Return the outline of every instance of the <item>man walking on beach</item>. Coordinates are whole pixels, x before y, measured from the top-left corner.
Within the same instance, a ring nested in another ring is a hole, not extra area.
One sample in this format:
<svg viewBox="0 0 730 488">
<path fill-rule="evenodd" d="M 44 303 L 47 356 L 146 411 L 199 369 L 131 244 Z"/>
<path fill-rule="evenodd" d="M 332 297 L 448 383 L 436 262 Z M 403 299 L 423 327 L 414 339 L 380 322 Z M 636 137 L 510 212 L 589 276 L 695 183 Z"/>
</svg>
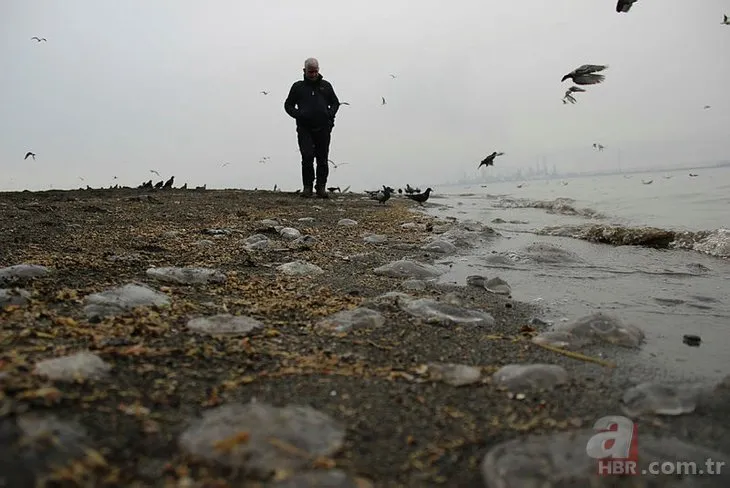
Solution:
<svg viewBox="0 0 730 488">
<path fill-rule="evenodd" d="M 296 125 L 298 144 L 302 159 L 302 175 L 303 187 L 302 196 L 310 198 L 313 194 L 315 175 L 314 161 L 316 157 L 316 195 L 321 198 L 328 198 L 326 187 L 329 170 L 328 163 L 328 155 L 332 129 L 340 103 L 331 84 L 323 78 L 319 71 L 319 64 L 316 58 L 308 58 L 304 64 L 304 77 L 292 85 L 284 106 L 286 113 L 296 120 Z"/>
</svg>

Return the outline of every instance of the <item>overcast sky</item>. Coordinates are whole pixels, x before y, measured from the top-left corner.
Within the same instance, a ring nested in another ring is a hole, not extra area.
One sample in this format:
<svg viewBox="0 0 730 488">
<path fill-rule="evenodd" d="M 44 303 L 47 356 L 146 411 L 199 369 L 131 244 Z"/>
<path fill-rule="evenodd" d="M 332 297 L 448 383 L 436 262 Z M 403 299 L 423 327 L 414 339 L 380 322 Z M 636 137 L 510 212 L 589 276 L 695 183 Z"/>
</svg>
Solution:
<svg viewBox="0 0 730 488">
<path fill-rule="evenodd" d="M 339 109 L 329 157 L 345 165 L 331 172 L 329 184 L 363 189 L 381 185 L 432 184 L 478 174 L 477 163 L 494 150 L 506 152 L 488 172 L 531 166 L 542 156 L 561 170 L 595 169 L 616 164 L 619 148 L 623 168 L 730 158 L 730 26 L 721 25 L 723 14 L 730 14 L 728 0 L 639 0 L 628 14 L 615 13 L 615 0 L 458 0 L 382 1 L 194 0 L 1 0 L 0 9 L 0 189 L 96 186 L 118 182 L 132 187 L 154 176 L 149 169 L 176 176 L 176 185 L 251 188 L 300 188 L 301 176 L 294 121 L 284 113 L 283 102 L 292 83 L 301 78 L 304 58 L 318 57 L 322 75 L 332 83 L 340 99 L 352 103 Z M 559 82 L 564 74 L 584 63 L 609 65 L 604 83 L 588 87 L 573 106 L 560 101 L 570 82 Z M 590 147 L 596 141 L 607 146 L 600 155 Z M 37 153 L 37 160 L 22 160 L 27 150 Z M 47 42 L 31 41 L 31 36 L 47 37 Z"/>
</svg>

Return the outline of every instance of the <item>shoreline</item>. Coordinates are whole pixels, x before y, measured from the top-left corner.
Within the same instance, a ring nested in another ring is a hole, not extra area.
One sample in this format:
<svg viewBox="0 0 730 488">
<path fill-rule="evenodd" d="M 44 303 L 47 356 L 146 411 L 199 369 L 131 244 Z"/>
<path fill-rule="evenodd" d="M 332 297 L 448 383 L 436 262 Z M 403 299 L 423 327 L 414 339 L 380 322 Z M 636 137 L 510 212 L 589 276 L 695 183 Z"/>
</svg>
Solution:
<svg viewBox="0 0 730 488">
<path fill-rule="evenodd" d="M 549 434 L 588 428 L 603 415 L 620 415 L 620 398 L 631 383 L 630 373 L 546 350 L 528 341 L 540 326 L 526 328 L 536 308 L 470 286 L 430 285 L 404 290 L 403 280 L 375 274 L 372 269 L 408 256 L 428 264 L 442 256 L 420 249 L 434 217 L 411 211 L 417 204 L 395 197 L 384 206 L 355 193 L 328 200 L 303 199 L 292 193 L 238 190 L 174 191 L 117 190 L 0 193 L 0 225 L 13 231 L 0 237 L 0 268 L 25 263 L 48 266 L 52 272 L 21 285 L 32 294 L 30 302 L 1 311 L 0 342 L 0 466 L 10 486 L 25 486 L 39 473 L 72 476 L 49 468 L 50 461 L 79 459 L 78 450 L 16 443 L 24 438 L 18 415 L 54 415 L 64 422 L 60 442 L 94 449 L 73 475 L 86 478 L 88 486 L 259 486 L 232 481 L 245 473 L 230 464 L 247 464 L 235 450 L 224 457 L 208 446 L 204 462 L 184 452 L 181 435 L 203 415 L 228 404 L 309 405 L 342 424 L 345 434 L 338 449 L 292 470 L 290 458 L 276 474 L 281 482 L 309 469 L 321 473 L 345 472 L 355 486 L 485 486 L 480 466 L 486 454 L 498 443 L 532 434 Z M 726 453 L 730 452 L 727 396 L 708 404 L 689 415 L 640 419 L 640 432 L 658 436 L 675 435 Z M 131 282 L 144 283 L 169 299 L 168 305 L 130 311 L 96 321 L 84 315 L 85 297 Z M 492 314 L 493 326 L 438 324 L 411 314 L 396 300 L 373 303 L 379 295 L 395 291 Z M 503 365 L 520 363 L 548 363 L 564 367 L 569 381 L 549 389 L 528 391 L 519 399 L 494 383 L 492 375 Z M 84 351 L 89 350 L 111 368 L 98 377 L 79 381 L 49 380 L 32 372 L 39 361 Z M 240 336 L 211 336 L 188 330 L 190 319 L 220 314 L 251 316 L 262 325 Z M 220 270 L 226 278 L 201 284 L 161 283 L 145 273 L 150 267 L 193 266 Z M 319 322 L 337 312 L 366 305 L 381 314 L 382 323 L 376 320 L 344 331 L 326 330 Z M 477 367 L 478 378 L 458 387 L 434 373 L 433 363 Z M 263 219 L 275 219 L 317 239 L 301 246 L 275 232 Z M 301 259 L 322 269 L 303 277 L 283 276 L 276 266 Z M 270 239 L 267 249 L 246 250 L 244 240 L 258 233 Z M 384 244 L 365 243 L 366 234 L 388 236 Z M 51 454 L 32 459 L 20 457 L 27 449 Z M 355 219 L 357 226 L 336 225 L 343 218 Z M 256 438 L 255 425 L 250 427 L 251 446 Z M 415 221 L 413 229 L 400 226 Z"/>
</svg>

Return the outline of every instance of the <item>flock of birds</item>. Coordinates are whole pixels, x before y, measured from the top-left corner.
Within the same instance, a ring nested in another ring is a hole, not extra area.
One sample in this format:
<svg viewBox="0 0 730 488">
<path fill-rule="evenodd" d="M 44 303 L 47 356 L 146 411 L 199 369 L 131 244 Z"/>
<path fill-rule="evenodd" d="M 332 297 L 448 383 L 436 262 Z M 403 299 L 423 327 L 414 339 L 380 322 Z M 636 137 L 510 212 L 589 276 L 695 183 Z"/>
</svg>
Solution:
<svg viewBox="0 0 730 488">
<path fill-rule="evenodd" d="M 563 104 L 577 104 L 575 94 L 587 91 L 582 86 L 601 84 L 605 79 L 605 75 L 601 72 L 607 69 L 609 65 L 584 64 L 564 75 L 560 82 L 571 80 L 573 84 L 566 90 L 562 99 Z M 425 192 L 408 191 L 413 189 L 408 185 L 405 196 L 421 203 L 426 201 L 431 190 L 430 188 Z M 494 166 L 495 157 L 506 155 L 500 151 L 494 151 L 483 159 L 476 168 Z M 638 0 L 618 0 L 616 6 L 616 13 L 627 13 Z M 389 199 L 393 189 L 384 185 L 382 189 L 370 194 L 383 203 Z M 144 183 L 139 187 L 166 188 L 167 183 L 172 181 L 173 177 L 167 182 L 161 181 L 152 186 L 151 181 Z M 45 37 L 34 36 L 30 38 L 38 43 L 47 42 Z M 30 156 L 35 161 L 36 155 L 33 151 L 28 151 L 23 159 L 27 160 Z M 727 15 L 723 15 L 722 25 L 730 25 L 730 19 Z M 328 158 L 328 162 L 337 168 L 348 163 L 336 163 Z M 594 142 L 593 147 L 599 151 L 604 151 L 604 146 Z M 267 156 L 260 158 L 259 163 L 266 163 L 271 159 Z M 387 104 L 386 97 L 381 96 L 381 107 Z M 261 90 L 260 93 L 265 96 L 270 94 L 270 90 Z M 340 101 L 341 105 L 349 106 L 350 102 Z M 227 166 L 231 163 L 223 162 L 220 167 Z M 393 80 L 398 77 L 394 74 L 389 75 Z M 709 109 L 711 105 L 705 105 L 703 109 Z M 403 193 L 400 188 L 398 193 Z"/>
</svg>

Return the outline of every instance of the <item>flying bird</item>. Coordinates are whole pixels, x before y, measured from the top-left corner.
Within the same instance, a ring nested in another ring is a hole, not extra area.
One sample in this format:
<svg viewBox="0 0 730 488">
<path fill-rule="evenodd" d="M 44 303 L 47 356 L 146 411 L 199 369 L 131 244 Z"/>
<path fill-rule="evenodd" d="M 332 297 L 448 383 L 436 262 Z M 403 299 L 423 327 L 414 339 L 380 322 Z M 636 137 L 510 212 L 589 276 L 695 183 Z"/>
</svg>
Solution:
<svg viewBox="0 0 730 488">
<path fill-rule="evenodd" d="M 711 108 L 711 107 L 710 105 L 706 105 L 702 108 L 707 109 Z"/>
<path fill-rule="evenodd" d="M 723 22 L 720 24 L 726 25 L 730 25 L 730 18 L 728 18 L 728 15 L 724 15 Z"/>
<path fill-rule="evenodd" d="M 594 143 L 593 146 L 595 148 L 599 150 L 599 151 L 603 151 L 605 147 L 602 145 L 598 143 Z"/>
<path fill-rule="evenodd" d="M 24 158 L 25 161 L 28 157 L 32 157 L 33 160 L 35 160 L 35 158 L 36 154 L 32 152 L 28 151 L 30 152 L 27 152 Z"/>
<path fill-rule="evenodd" d="M 385 97 L 381 97 L 382 100 L 381 105 L 385 105 L 387 103 Z"/>
<path fill-rule="evenodd" d="M 330 159 L 328 159 L 328 162 L 332 164 L 335 169 L 336 169 L 340 166 L 348 164 L 349 163 L 340 163 L 338 164 L 333 161 Z"/>
<path fill-rule="evenodd" d="M 36 40 L 38 42 L 42 42 L 40 41 L 47 42 L 47 39 L 45 38 L 40 38 L 35 36 L 30 39 L 32 40 Z"/>
<path fill-rule="evenodd" d="M 388 75 L 393 79 L 397 78 L 397 76 L 393 74 Z"/>
<path fill-rule="evenodd" d="M 345 105 L 349 106 L 351 104 L 348 102 L 340 102 L 340 105 Z"/>
<path fill-rule="evenodd" d="M 482 166 L 494 166 L 494 161 L 497 156 L 500 156 L 506 154 L 503 152 L 497 152 L 495 151 L 480 162 L 478 169 Z"/>
<path fill-rule="evenodd" d="M 262 93 L 263 95 L 267 95 L 271 92 L 265 91 L 261 90 L 263 91 L 259 92 Z"/>
<path fill-rule="evenodd" d="M 159 177 L 161 177 L 161 176 L 158 171 L 154 170 L 151 170 L 149 171 L 155 174 Z"/>
<path fill-rule="evenodd" d="M 230 163 L 228 162 L 224 162 L 226 163 L 222 163 L 221 166 L 222 167 L 228 166 Z"/>
<path fill-rule="evenodd" d="M 561 82 L 570 78 L 576 85 L 588 85 L 601 83 L 605 79 L 605 75 L 596 73 L 609 67 L 606 65 L 593 65 L 587 64 L 579 67 L 562 77 Z"/>
<path fill-rule="evenodd" d="M 632 6 L 637 0 L 618 0 L 616 8 L 617 13 L 628 13 Z"/>
</svg>

